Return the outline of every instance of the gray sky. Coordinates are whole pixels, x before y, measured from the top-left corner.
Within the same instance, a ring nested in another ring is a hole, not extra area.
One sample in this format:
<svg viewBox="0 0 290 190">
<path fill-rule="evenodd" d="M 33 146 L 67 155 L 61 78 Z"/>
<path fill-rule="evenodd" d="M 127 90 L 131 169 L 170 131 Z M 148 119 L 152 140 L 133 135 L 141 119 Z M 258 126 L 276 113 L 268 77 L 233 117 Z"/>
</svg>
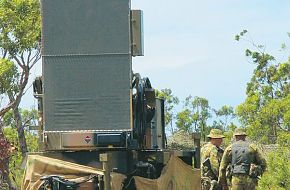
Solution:
<svg viewBox="0 0 290 190">
<path fill-rule="evenodd" d="M 290 31 L 290 0 L 285 0 L 201 0 L 132 0 L 132 9 L 143 9 L 145 56 L 133 58 L 133 69 L 144 77 L 149 77 L 154 88 L 160 89 L 167 88 L 171 88 L 174 94 L 182 100 L 188 95 L 204 97 L 208 99 L 211 106 L 215 108 L 219 108 L 223 105 L 230 105 L 234 107 L 242 102 L 245 98 L 245 92 L 246 84 L 250 79 L 252 71 L 254 67 L 244 55 L 245 48 L 252 48 L 251 45 L 245 42 L 236 42 L 233 37 L 244 29 L 248 30 L 252 39 L 259 44 L 265 45 L 267 51 L 278 57 L 278 61 L 285 61 L 289 53 L 279 51 L 281 43 L 290 41 L 286 33 Z M 36 102 L 32 96 L 32 88 L 30 88 L 22 103 L 26 107 L 37 106 Z M 40 64 L 32 72 L 32 79 L 40 73 Z"/>
</svg>

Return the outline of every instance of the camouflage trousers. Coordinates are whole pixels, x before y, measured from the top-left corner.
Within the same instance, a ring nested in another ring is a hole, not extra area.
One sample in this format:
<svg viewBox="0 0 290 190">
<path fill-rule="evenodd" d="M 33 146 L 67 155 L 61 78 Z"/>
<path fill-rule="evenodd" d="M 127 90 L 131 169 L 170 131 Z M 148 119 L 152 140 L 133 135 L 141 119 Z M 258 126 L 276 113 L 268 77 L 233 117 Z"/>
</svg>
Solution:
<svg viewBox="0 0 290 190">
<path fill-rule="evenodd" d="M 229 189 L 234 190 L 256 190 L 257 180 L 253 179 L 248 176 L 244 175 L 236 175 L 232 177 L 231 184 L 231 188 Z"/>
<path fill-rule="evenodd" d="M 216 180 L 212 180 L 208 177 L 202 177 L 201 180 L 202 190 L 221 190 L 221 187 Z"/>
</svg>

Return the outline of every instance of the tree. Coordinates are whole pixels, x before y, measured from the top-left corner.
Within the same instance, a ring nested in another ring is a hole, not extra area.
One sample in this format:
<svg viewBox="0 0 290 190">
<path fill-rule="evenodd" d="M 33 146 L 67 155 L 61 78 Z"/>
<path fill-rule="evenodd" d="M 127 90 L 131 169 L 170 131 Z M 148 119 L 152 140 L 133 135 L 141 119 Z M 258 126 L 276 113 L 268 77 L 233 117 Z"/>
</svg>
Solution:
<svg viewBox="0 0 290 190">
<path fill-rule="evenodd" d="M 273 56 L 265 52 L 264 46 L 258 45 L 244 37 L 247 33 L 246 29 L 236 36 L 236 40 L 244 39 L 250 42 L 256 49 L 255 51 L 249 49 L 245 50 L 246 56 L 250 58 L 255 66 L 251 80 L 248 82 L 246 91 L 247 97 L 244 103 L 238 106 L 236 110 L 242 124 L 248 128 L 249 136 L 256 140 L 266 143 L 275 143 L 277 138 L 278 132 L 281 130 L 290 132 L 289 123 L 289 112 L 290 75 L 290 59 L 283 63 L 277 62 Z"/>
<path fill-rule="evenodd" d="M 38 118 L 38 111 L 34 109 L 31 110 L 23 109 L 20 108 L 19 110 L 21 115 L 22 121 L 23 122 L 22 125 L 26 131 L 29 131 L 29 127 L 33 126 L 37 126 Z M 17 129 L 17 125 L 15 120 L 13 110 L 9 110 L 11 111 L 7 112 L 3 118 L 3 123 L 5 127 L 10 127 L 16 129 Z"/>
<path fill-rule="evenodd" d="M 10 161 L 9 166 L 10 176 L 12 177 L 12 181 L 17 188 L 19 190 L 22 182 L 24 171 L 23 167 L 21 167 L 23 159 L 21 150 L 18 148 L 20 148 L 17 134 L 17 129 L 13 126 L 6 126 L 4 130 L 4 133 L 7 139 L 17 148 L 12 154 L 10 157 Z M 34 152 L 38 151 L 38 136 L 27 131 L 25 131 L 25 136 L 27 136 L 27 140 L 28 150 L 30 152 Z M 9 119 L 6 116 L 6 119 L 13 120 L 13 113 L 11 112 Z M 25 114 L 25 112 L 31 112 L 27 110 L 23 110 L 20 114 Z"/>
<path fill-rule="evenodd" d="M 174 129 L 172 123 L 173 119 L 175 116 L 174 111 L 174 107 L 179 104 L 179 99 L 175 96 L 173 94 L 171 89 L 166 88 L 164 89 L 160 90 L 162 91 L 155 90 L 155 93 L 157 98 L 161 98 L 165 100 L 165 122 L 166 126 L 170 126 L 171 135 L 172 134 L 174 133 Z"/>
<path fill-rule="evenodd" d="M 233 138 L 234 134 L 233 136 L 235 129 L 238 127 L 233 123 L 232 122 L 228 125 L 227 129 L 228 127 L 227 131 L 224 132 L 225 139 L 224 137 L 223 143 L 225 146 L 226 147 L 232 143 L 234 139 Z"/>
<path fill-rule="evenodd" d="M 187 108 L 177 113 L 176 118 L 176 125 L 178 129 L 183 131 L 187 133 L 193 132 L 192 127 L 193 119 L 192 121 L 191 111 Z"/>
<path fill-rule="evenodd" d="M 6 108 L 1 109 L 0 114 L 0 151 L 0 174 L 3 178 L 3 180 L 0 180 L 0 186 L 4 188 L 4 183 L 8 184 L 8 188 L 11 187 L 11 182 L 9 176 L 9 160 L 11 151 L 13 147 L 11 146 L 9 141 L 7 139 L 4 134 L 3 127 L 3 120 L 2 118 L 5 113 L 9 110 L 9 106 L 4 107 Z M 16 80 L 18 76 L 17 68 L 16 67 L 13 62 L 10 61 L 6 59 L 0 59 L 0 96 L 1 100 L 0 105 L 4 104 L 5 102 L 3 98 L 3 96 L 7 91 L 8 90 L 13 90 L 16 86 Z"/>
<path fill-rule="evenodd" d="M 0 0 L 0 46 L 1 66 L 3 62 L 10 67 L 0 70 L 0 77 L 7 78 L 2 74 L 7 72 L 10 77 L 6 82 L 5 85 L 1 85 L 1 101 L 6 103 L 1 105 L 0 111 L 1 133 L 3 128 L 2 120 L 4 115 L 11 109 L 13 110 L 13 115 L 16 122 L 18 137 L 20 143 L 20 147 L 23 157 L 27 151 L 27 145 L 24 130 L 24 126 L 22 126 L 22 118 L 19 109 L 19 105 L 22 97 L 25 93 L 25 90 L 28 82 L 30 71 L 40 58 L 40 17 L 39 0 Z M 9 171 L 8 164 L 9 166 L 9 160 L 3 169 L 3 171 Z M 15 67 L 16 67 L 18 70 L 19 76 L 13 73 Z M 9 185 L 9 189 L 12 189 L 9 178 L 6 178 Z M 2 134 L 1 139 L 7 139 Z M 14 66 L 10 65 L 13 61 Z M 13 85 L 13 88 L 9 87 Z"/>
<path fill-rule="evenodd" d="M 0 112 L 0 116 L 3 116 L 12 106 L 12 104 L 8 105 L 4 107 L 3 104 L 5 103 L 4 100 L 5 93 L 8 91 L 13 91 L 17 89 L 17 83 L 19 76 L 19 74 L 16 65 L 11 61 L 7 59 L 1 58 L 0 61 L 0 94 L 1 100 L 0 104 L 1 108 Z M 3 105 L 3 109 L 2 107 Z"/>
<path fill-rule="evenodd" d="M 179 112 L 177 115 L 177 119 L 176 124 L 180 130 L 181 129 L 186 130 L 186 132 L 193 132 L 193 131 L 197 132 L 201 132 L 201 136 L 205 141 L 205 136 L 208 132 L 209 130 L 207 125 L 207 121 L 211 116 L 210 111 L 210 107 L 207 99 L 200 97 L 194 97 L 194 99 L 191 95 L 187 97 L 186 97 L 183 111 Z"/>
<path fill-rule="evenodd" d="M 218 128 L 224 131 L 227 131 L 228 129 L 229 124 L 233 124 L 231 123 L 235 116 L 233 107 L 225 105 L 218 109 L 219 110 L 213 109 L 213 111 L 218 119 L 217 121 L 214 121 L 213 127 L 216 128 Z"/>
<path fill-rule="evenodd" d="M 19 105 L 22 97 L 25 93 L 25 89 L 28 82 L 30 71 L 40 58 L 40 17 L 39 0 L 0 0 L 0 47 L 2 58 L 4 58 L 13 61 L 19 70 L 19 74 L 17 77 L 13 77 L 14 88 L 2 88 L 9 102 L 6 106 L 1 106 L 0 117 L 3 117 L 6 112 L 10 109 L 13 109 L 13 113 L 17 128 L 18 135 L 21 146 L 21 151 L 24 156 L 27 151 L 27 146 L 23 128 L 21 115 L 19 109 Z"/>
</svg>

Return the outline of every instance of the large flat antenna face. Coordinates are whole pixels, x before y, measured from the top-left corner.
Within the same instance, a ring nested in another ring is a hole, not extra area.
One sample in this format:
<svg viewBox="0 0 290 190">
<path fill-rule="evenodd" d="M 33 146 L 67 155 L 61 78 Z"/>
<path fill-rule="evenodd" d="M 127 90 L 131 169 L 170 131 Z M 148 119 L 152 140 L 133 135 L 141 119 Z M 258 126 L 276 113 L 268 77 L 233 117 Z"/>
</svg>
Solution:
<svg viewBox="0 0 290 190">
<path fill-rule="evenodd" d="M 43 47 L 42 51 L 44 96 L 43 98 L 44 120 L 44 132 L 87 130 L 99 131 L 110 130 L 131 130 L 132 117 L 131 104 L 131 93 L 130 95 L 132 66 L 131 60 L 130 13 L 130 4 L 129 0 L 42 0 L 41 4 L 42 8 L 42 41 Z"/>
</svg>

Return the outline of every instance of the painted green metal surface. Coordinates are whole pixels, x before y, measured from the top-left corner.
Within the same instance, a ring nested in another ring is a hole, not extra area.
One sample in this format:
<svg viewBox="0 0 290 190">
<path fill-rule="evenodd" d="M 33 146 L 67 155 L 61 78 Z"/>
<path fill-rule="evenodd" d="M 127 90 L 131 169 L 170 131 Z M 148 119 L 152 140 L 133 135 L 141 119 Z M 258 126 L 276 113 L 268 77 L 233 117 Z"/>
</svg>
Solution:
<svg viewBox="0 0 290 190">
<path fill-rule="evenodd" d="M 43 26 L 42 33 L 43 47 L 42 51 L 43 71 L 44 103 L 43 107 L 44 111 L 44 132 L 59 131 L 90 130 L 131 130 L 131 98 L 130 91 L 132 67 L 131 58 L 130 25 L 130 5 L 129 0 L 65 0 L 61 1 L 57 0 L 42 0 L 42 12 Z"/>
</svg>

